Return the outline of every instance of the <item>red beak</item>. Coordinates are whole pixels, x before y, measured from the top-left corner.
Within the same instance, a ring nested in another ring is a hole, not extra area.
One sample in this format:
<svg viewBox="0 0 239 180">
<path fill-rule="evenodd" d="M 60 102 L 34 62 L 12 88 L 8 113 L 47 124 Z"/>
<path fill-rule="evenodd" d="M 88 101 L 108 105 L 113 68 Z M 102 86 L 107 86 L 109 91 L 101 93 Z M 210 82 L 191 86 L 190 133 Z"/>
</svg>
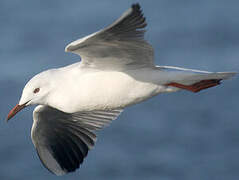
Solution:
<svg viewBox="0 0 239 180">
<path fill-rule="evenodd" d="M 14 116 L 25 107 L 26 107 L 26 103 L 22 105 L 17 104 L 9 113 L 7 117 L 7 121 L 13 117 Z"/>
</svg>

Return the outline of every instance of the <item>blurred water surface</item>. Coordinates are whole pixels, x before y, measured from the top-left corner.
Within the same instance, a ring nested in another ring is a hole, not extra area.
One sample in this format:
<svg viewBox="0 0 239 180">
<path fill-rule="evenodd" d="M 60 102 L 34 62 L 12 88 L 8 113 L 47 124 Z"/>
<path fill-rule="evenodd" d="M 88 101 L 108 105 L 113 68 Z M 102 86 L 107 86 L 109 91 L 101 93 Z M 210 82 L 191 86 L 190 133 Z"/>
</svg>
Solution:
<svg viewBox="0 0 239 180">
<path fill-rule="evenodd" d="M 30 139 L 30 130 L 32 123 L 32 113 L 33 107 L 25 109 L 6 125 L 5 119 L 8 112 L 18 101 L 25 83 L 34 75 L 46 69 L 64 66 L 80 60 L 78 56 L 64 52 L 64 48 L 69 42 L 100 29 L 109 24 L 124 12 L 135 1 L 127 0 L 118 1 L 98 0 L 81 1 L 69 0 L 34 1 L 0 0 L 0 9 L 0 104 L 0 180 L 32 179 L 36 180 L 49 179 L 86 179 L 99 180 L 112 179 L 119 180 L 126 179 L 149 180 L 153 179 L 168 180 L 233 180 L 239 178 L 239 139 L 238 102 L 239 82 L 238 77 L 225 82 L 220 86 L 195 94 L 188 92 L 180 92 L 172 94 L 163 94 L 143 103 L 129 108 L 109 127 L 98 133 L 99 137 L 96 146 L 89 154 L 81 168 L 74 173 L 61 177 L 57 177 L 51 174 L 41 165 Z M 239 1 L 233 0 L 201 0 L 195 1 L 179 0 L 149 0 L 145 1 L 139 0 L 147 19 L 148 24 L 146 38 L 155 47 L 155 58 L 156 64 L 169 65 L 213 71 L 239 71 Z"/>
</svg>

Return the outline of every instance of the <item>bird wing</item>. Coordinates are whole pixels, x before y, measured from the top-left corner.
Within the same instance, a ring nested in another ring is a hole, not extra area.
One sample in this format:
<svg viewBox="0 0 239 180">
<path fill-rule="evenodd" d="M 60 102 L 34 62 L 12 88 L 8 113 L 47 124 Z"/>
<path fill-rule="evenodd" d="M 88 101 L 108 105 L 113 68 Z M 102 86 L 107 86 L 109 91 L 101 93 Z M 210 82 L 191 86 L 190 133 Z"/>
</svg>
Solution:
<svg viewBox="0 0 239 180">
<path fill-rule="evenodd" d="M 104 29 L 85 37 L 75 41 L 66 46 L 65 51 L 74 53 L 80 55 L 82 60 L 80 65 L 82 65 L 99 69 L 108 69 L 113 70 L 124 69 L 136 66 L 137 67 L 154 66 L 153 57 L 153 49 L 151 45 L 147 43 L 144 39 L 144 34 L 146 30 L 144 29 L 147 25 L 139 4 L 133 4 L 130 9 L 123 13 L 123 15 L 112 24 Z"/>
<path fill-rule="evenodd" d="M 96 141 L 96 136 L 94 132 L 96 130 L 102 129 L 105 125 L 109 124 L 112 120 L 116 119 L 119 114 L 123 111 L 122 109 L 102 111 L 80 112 L 75 113 L 71 114 L 63 112 L 48 106 L 39 105 L 34 109 L 33 116 L 34 121 L 32 126 L 31 135 L 33 143 L 37 151 L 39 157 L 44 166 L 51 172 L 57 175 L 62 175 L 76 170 L 82 163 L 88 152 L 94 145 Z"/>
</svg>

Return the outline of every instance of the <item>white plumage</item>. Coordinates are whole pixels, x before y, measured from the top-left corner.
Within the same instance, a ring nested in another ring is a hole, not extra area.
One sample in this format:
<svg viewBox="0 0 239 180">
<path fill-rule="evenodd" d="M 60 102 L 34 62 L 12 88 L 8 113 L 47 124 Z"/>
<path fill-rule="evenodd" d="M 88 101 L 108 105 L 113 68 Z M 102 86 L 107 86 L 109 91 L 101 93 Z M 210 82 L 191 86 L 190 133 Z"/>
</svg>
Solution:
<svg viewBox="0 0 239 180">
<path fill-rule="evenodd" d="M 44 166 L 49 170 L 57 175 L 62 175 L 76 170 L 87 156 L 88 150 L 94 146 L 96 139 L 95 131 L 100 129 L 107 125 L 119 115 L 123 110 L 127 106 L 141 102 L 160 93 L 167 92 L 173 92 L 183 89 L 195 92 L 218 85 L 222 80 L 232 77 L 235 73 L 231 72 L 218 72 L 216 73 L 175 67 L 161 66 L 155 66 L 154 61 L 153 48 L 144 39 L 144 35 L 146 23 L 138 3 L 131 6 L 121 17 L 108 27 L 93 34 L 73 42 L 66 46 L 65 52 L 72 52 L 80 55 L 82 61 L 62 68 L 48 70 L 36 75 L 28 82 L 23 90 L 21 98 L 18 105 L 13 108 L 8 115 L 8 119 L 12 118 L 18 111 L 29 105 L 38 104 L 33 113 L 32 141 Z"/>
</svg>

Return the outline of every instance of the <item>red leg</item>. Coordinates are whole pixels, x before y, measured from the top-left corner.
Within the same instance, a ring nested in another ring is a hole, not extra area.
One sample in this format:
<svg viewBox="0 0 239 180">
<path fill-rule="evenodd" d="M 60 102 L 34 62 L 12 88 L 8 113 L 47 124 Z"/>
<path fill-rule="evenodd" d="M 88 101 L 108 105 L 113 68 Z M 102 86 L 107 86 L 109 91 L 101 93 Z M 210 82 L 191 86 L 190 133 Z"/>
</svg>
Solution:
<svg viewBox="0 0 239 180">
<path fill-rule="evenodd" d="M 184 89 L 189 91 L 196 92 L 194 93 L 201 91 L 201 90 L 209 88 L 220 84 L 221 79 L 213 79 L 209 80 L 203 80 L 199 82 L 195 83 L 191 85 L 185 85 L 173 82 L 166 85 L 170 86 L 174 86 L 175 87 Z"/>
</svg>

